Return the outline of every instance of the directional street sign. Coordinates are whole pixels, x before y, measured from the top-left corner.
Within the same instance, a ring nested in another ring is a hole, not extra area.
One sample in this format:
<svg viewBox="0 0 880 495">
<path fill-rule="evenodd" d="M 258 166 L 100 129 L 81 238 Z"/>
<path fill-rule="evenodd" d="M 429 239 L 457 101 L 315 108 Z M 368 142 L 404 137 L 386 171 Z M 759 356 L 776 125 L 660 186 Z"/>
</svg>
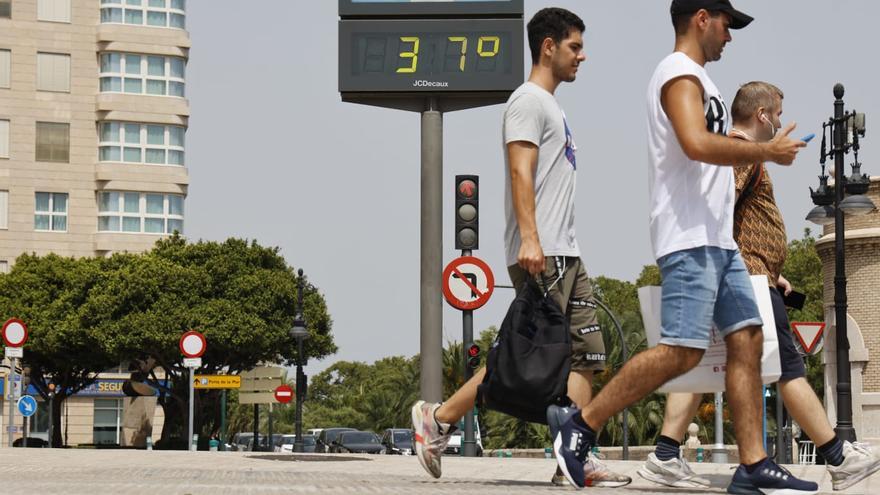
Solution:
<svg viewBox="0 0 880 495">
<path fill-rule="evenodd" d="M 4 342 L 7 347 L 21 347 L 27 341 L 28 333 L 26 325 L 20 319 L 12 318 L 5 322 L 2 328 L 2 337 Z"/>
<path fill-rule="evenodd" d="M 203 334 L 193 330 L 190 330 L 182 335 L 179 342 L 179 347 L 182 353 L 188 358 L 194 358 L 201 357 L 204 353 L 206 349 L 206 340 Z"/>
<path fill-rule="evenodd" d="M 791 326 L 794 334 L 797 338 L 807 354 L 813 355 L 819 352 L 823 346 L 823 332 L 825 327 L 825 323 L 815 322 L 791 322 Z"/>
<path fill-rule="evenodd" d="M 473 310 L 483 306 L 490 298 L 494 289 L 494 277 L 491 270 L 487 264 L 478 258 L 470 256 L 464 256 L 455 259 L 447 265 L 442 275 L 443 293 L 446 300 L 451 306 L 461 310 Z"/>
<path fill-rule="evenodd" d="M 283 403 L 289 403 L 293 398 L 294 393 L 292 388 L 288 385 L 284 384 L 276 388 L 274 393 L 274 397 L 278 402 Z"/>
<path fill-rule="evenodd" d="M 20 413 L 23 417 L 29 417 L 35 414 L 37 409 L 37 403 L 33 396 L 28 395 L 24 395 L 18 400 L 17 405 L 18 409 Z"/>
<path fill-rule="evenodd" d="M 241 373 L 241 387 L 239 393 L 239 404 L 267 404 L 276 402 L 275 393 L 275 389 L 283 384 L 282 377 L 284 373 L 284 368 L 273 366 L 261 366 Z"/>
<path fill-rule="evenodd" d="M 237 389 L 241 387 L 241 376 L 237 375 L 195 375 L 195 379 L 193 383 L 195 389 Z"/>
</svg>

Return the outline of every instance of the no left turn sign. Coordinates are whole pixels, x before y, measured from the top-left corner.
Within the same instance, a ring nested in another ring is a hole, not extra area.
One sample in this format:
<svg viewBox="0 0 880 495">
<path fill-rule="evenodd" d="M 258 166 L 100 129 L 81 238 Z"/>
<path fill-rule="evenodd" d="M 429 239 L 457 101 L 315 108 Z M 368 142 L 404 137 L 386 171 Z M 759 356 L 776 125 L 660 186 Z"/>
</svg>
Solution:
<svg viewBox="0 0 880 495">
<path fill-rule="evenodd" d="M 450 305 L 460 310 L 473 310 L 483 306 L 489 299 L 494 289 L 494 277 L 491 270 L 487 264 L 478 258 L 470 256 L 458 257 L 448 264 L 442 275 L 443 293 L 446 300 Z"/>
</svg>

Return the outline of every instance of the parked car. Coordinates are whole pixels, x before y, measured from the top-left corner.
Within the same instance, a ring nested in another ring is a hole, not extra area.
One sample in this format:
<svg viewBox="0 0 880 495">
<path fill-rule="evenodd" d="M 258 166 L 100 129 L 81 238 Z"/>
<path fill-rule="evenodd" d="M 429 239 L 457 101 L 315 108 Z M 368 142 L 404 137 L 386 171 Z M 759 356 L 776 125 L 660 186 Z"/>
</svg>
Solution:
<svg viewBox="0 0 880 495">
<path fill-rule="evenodd" d="M 379 438 L 374 432 L 356 431 L 347 431 L 339 434 L 336 440 L 333 444 L 331 451 L 335 453 L 356 453 L 379 454 L 385 453 L 385 448 L 381 443 Z"/>
<path fill-rule="evenodd" d="M 268 435 L 259 435 L 259 442 L 258 447 L 256 450 L 253 445 L 253 440 L 252 438 L 247 450 L 251 451 L 268 452 L 272 451 L 276 442 L 284 435 L 279 433 L 277 434 L 273 434 L 270 441 Z"/>
<path fill-rule="evenodd" d="M 305 434 L 311 435 L 317 438 L 323 429 L 324 428 L 311 428 L 306 431 Z"/>
<path fill-rule="evenodd" d="M 458 425 L 458 429 L 453 433 L 443 453 L 458 455 L 460 452 L 463 440 L 464 423 L 462 419 Z M 476 416 L 474 418 L 476 450 L 476 455 L 481 458 L 483 451 L 483 445 L 481 439 L 481 434 L 478 420 Z"/>
<path fill-rule="evenodd" d="M 292 434 L 285 434 L 280 437 L 276 443 L 274 449 L 275 452 L 286 453 L 292 453 L 296 436 Z M 315 452 L 316 438 L 312 435 L 303 435 L 303 452 L 309 453 Z"/>
<path fill-rule="evenodd" d="M 330 448 L 340 433 L 347 431 L 357 431 L 353 428 L 336 427 L 334 428 L 326 428 L 321 431 L 316 440 L 316 444 L 315 453 L 330 453 Z"/>
<path fill-rule="evenodd" d="M 253 432 L 239 432 L 234 434 L 230 442 L 233 451 L 244 451 L 248 450 L 252 442 L 253 436 Z"/>
<path fill-rule="evenodd" d="M 396 455 L 412 455 L 414 450 L 413 441 L 413 430 L 407 429 L 390 428 L 385 430 L 381 442 L 386 450 L 385 454 Z"/>
</svg>

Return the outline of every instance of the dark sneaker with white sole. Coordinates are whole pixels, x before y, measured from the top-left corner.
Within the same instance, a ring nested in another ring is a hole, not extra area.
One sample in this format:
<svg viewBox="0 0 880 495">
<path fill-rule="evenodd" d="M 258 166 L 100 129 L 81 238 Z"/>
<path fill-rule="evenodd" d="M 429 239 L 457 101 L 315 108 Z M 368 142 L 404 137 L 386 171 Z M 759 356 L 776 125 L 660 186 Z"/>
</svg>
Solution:
<svg viewBox="0 0 880 495">
<path fill-rule="evenodd" d="M 797 478 L 788 471 L 767 458 L 753 473 L 749 474 L 744 465 L 739 465 L 727 490 L 729 494 L 752 495 L 806 495 L 818 493 L 818 485 L 814 482 L 805 481 Z"/>
<path fill-rule="evenodd" d="M 553 441 L 553 451 L 559 467 L 566 478 L 573 485 L 581 488 L 585 486 L 585 479 L 584 466 L 591 448 L 593 436 L 588 430 L 577 425 L 572 419 L 575 414 L 580 414 L 580 409 L 570 408 L 568 413 L 564 413 L 559 406 L 552 405 L 547 408 L 548 424 L 554 422 L 558 425 L 556 434 Z"/>
</svg>

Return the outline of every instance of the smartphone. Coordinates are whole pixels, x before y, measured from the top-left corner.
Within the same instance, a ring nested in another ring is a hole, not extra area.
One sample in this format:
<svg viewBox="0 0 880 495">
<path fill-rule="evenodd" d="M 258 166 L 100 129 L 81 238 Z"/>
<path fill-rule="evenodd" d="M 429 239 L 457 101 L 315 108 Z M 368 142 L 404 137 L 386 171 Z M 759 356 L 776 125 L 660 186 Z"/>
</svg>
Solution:
<svg viewBox="0 0 880 495">
<path fill-rule="evenodd" d="M 780 292 L 783 293 L 783 301 L 786 306 L 795 309 L 802 309 L 805 303 L 806 298 L 805 294 L 795 291 L 790 292 L 788 295 L 784 295 L 783 291 L 780 288 Z"/>
<path fill-rule="evenodd" d="M 801 138 L 802 141 L 806 143 L 810 142 L 815 136 L 815 133 L 811 133 Z"/>
</svg>

